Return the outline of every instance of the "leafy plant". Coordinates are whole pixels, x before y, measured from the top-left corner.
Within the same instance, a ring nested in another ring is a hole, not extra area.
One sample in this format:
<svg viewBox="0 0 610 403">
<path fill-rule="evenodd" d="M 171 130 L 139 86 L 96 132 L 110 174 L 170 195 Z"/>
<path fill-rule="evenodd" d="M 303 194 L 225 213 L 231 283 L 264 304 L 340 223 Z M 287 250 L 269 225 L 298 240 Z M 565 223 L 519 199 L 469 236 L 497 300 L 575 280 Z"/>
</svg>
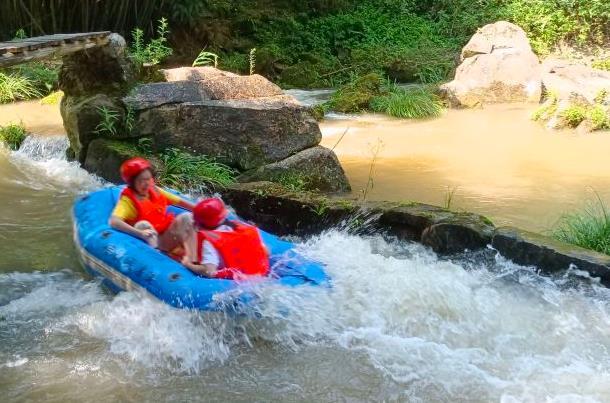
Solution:
<svg viewBox="0 0 610 403">
<path fill-rule="evenodd" d="M 145 43 L 144 32 L 141 28 L 135 28 L 132 32 L 132 45 L 130 48 L 130 55 L 135 62 L 140 65 L 153 65 L 158 64 L 173 53 L 173 49 L 169 47 L 167 37 L 169 33 L 168 23 L 165 18 L 161 18 L 158 22 L 157 33 L 157 37 L 150 40 L 150 43 Z"/>
<path fill-rule="evenodd" d="M 219 58 L 217 54 L 203 50 L 202 50 L 194 61 L 192 65 L 193 67 L 210 65 L 211 63 L 216 69 L 218 65 L 218 60 Z"/>
<path fill-rule="evenodd" d="M 591 122 L 593 130 L 601 130 L 610 128 L 610 118 L 605 108 L 601 105 L 597 104 L 592 107 L 588 110 L 587 117 Z"/>
<path fill-rule="evenodd" d="M 135 111 L 134 108 L 128 105 L 126 108 L 125 119 L 125 128 L 128 133 L 131 133 L 135 125 L 136 121 Z"/>
<path fill-rule="evenodd" d="M 25 127 L 21 124 L 10 124 L 6 126 L 0 126 L 0 142 L 6 144 L 9 148 L 13 150 L 17 150 L 27 135 Z"/>
<path fill-rule="evenodd" d="M 606 205 L 597 192 L 597 202 L 590 202 L 585 206 L 583 210 L 570 213 L 563 216 L 558 223 L 552 234 L 558 240 L 610 255 L 610 217 Z"/>
<path fill-rule="evenodd" d="M 15 33 L 13 40 L 17 40 L 26 39 L 27 37 L 27 35 L 24 29 L 23 28 L 19 28 Z"/>
<path fill-rule="evenodd" d="M 175 148 L 171 148 L 164 151 L 161 155 L 161 159 L 163 163 L 162 172 L 159 173 L 159 181 L 161 185 L 175 188 L 181 190 L 201 190 L 205 188 L 212 187 L 213 189 L 225 187 L 234 182 L 236 173 L 233 169 L 223 164 L 216 162 L 205 156 L 196 156 L 184 151 Z"/>
<path fill-rule="evenodd" d="M 357 78 L 342 87 L 334 93 L 326 104 L 327 108 L 335 111 L 347 113 L 360 112 L 368 109 L 370 103 L 373 98 L 381 94 L 381 88 L 383 81 L 380 75 L 375 73 L 371 73 Z"/>
<path fill-rule="evenodd" d="M 24 100 L 41 96 L 41 94 L 32 81 L 26 77 L 20 76 L 16 74 L 7 74 L 0 72 L 0 103 L 12 102 L 18 100 Z"/>
<path fill-rule="evenodd" d="M 120 113 L 117 111 L 105 106 L 101 106 L 97 108 L 100 120 L 94 131 L 97 135 L 104 135 L 112 137 L 118 135 L 118 126 L 120 119 Z"/>
<path fill-rule="evenodd" d="M 256 61 L 256 48 L 252 48 L 249 53 L 249 73 L 250 75 L 254 74 Z"/>
<path fill-rule="evenodd" d="M 570 105 L 570 106 L 559 114 L 563 118 L 568 126 L 574 128 L 578 126 L 587 116 L 587 110 L 585 106 L 578 104 Z"/>
</svg>

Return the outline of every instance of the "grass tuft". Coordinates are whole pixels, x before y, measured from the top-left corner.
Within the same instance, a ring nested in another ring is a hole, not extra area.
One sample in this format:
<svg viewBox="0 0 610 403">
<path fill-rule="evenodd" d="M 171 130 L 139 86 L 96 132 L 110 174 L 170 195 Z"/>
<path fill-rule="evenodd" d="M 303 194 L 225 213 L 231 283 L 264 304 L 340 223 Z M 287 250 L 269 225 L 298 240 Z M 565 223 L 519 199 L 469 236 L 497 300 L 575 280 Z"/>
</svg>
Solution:
<svg viewBox="0 0 610 403">
<path fill-rule="evenodd" d="M 162 171 L 158 173 L 159 183 L 164 186 L 175 188 L 182 191 L 187 190 L 193 190 L 198 191 L 210 188 L 215 189 L 222 188 L 234 183 L 236 174 L 235 170 L 223 164 L 216 162 L 205 156 L 196 156 L 184 151 L 175 148 L 171 148 L 164 151 L 161 155 L 161 159 L 163 163 Z"/>
<path fill-rule="evenodd" d="M 29 78 L 15 74 L 7 74 L 0 72 L 0 103 L 6 103 L 20 100 L 24 100 L 34 98 L 41 96 L 40 92 Z"/>
<path fill-rule="evenodd" d="M 26 128 L 21 124 L 10 124 L 6 126 L 0 126 L 0 142 L 5 144 L 12 150 L 17 150 L 21 144 L 27 136 Z"/>
<path fill-rule="evenodd" d="M 552 232 L 553 237 L 561 241 L 610 255 L 610 217 L 606 205 L 597 194 L 597 203 L 591 202 L 587 204 L 583 210 L 564 215 L 560 220 L 556 229 Z"/>
<path fill-rule="evenodd" d="M 375 97 L 370 101 L 370 107 L 373 111 L 387 114 L 394 117 L 412 119 L 419 119 L 437 117 L 441 115 L 443 109 L 441 101 L 436 95 L 426 88 L 418 87 L 403 89 L 393 85 L 390 90 L 389 94 Z"/>
</svg>

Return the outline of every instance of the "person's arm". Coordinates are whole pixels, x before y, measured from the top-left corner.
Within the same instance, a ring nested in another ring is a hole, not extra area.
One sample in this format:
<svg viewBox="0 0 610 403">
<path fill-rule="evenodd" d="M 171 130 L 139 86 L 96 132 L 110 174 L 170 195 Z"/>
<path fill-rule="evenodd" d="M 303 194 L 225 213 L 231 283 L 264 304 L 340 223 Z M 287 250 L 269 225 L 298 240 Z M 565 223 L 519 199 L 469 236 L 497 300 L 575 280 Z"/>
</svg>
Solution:
<svg viewBox="0 0 610 403">
<path fill-rule="evenodd" d="M 109 221 L 109 225 L 113 228 L 117 230 L 121 231 L 136 237 L 148 242 L 149 238 L 155 235 L 154 231 L 147 229 L 141 230 L 137 229 L 124 221 L 120 218 L 116 216 L 111 216 Z"/>
<path fill-rule="evenodd" d="M 215 276 L 218 270 L 218 266 L 213 264 L 199 264 L 195 262 L 191 262 L 186 259 L 182 261 L 183 265 L 196 274 L 206 277 L 211 278 Z"/>
<path fill-rule="evenodd" d="M 179 196 L 168 191 L 162 188 L 157 187 L 158 191 L 166 197 L 170 204 L 192 211 L 194 207 L 194 204 L 186 200 L 185 200 Z"/>
</svg>

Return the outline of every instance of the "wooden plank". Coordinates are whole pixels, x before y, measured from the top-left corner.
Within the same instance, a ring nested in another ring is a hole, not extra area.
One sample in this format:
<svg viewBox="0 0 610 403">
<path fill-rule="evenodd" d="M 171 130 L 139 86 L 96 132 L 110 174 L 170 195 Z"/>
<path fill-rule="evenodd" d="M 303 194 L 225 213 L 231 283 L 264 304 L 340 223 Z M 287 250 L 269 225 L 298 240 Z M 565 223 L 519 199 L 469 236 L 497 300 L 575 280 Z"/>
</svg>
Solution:
<svg viewBox="0 0 610 403">
<path fill-rule="evenodd" d="M 46 59 L 97 47 L 100 46 L 105 46 L 109 41 L 108 35 L 105 37 L 101 36 L 94 40 L 81 37 L 81 39 L 72 43 L 65 43 L 60 46 L 45 47 L 31 51 L 27 50 L 19 52 L 13 53 L 10 52 L 0 53 L 0 67 L 6 67 L 34 60 Z"/>
<path fill-rule="evenodd" d="M 83 33 L 67 34 L 59 34 L 43 36 L 3 42 L 0 42 L 0 54 L 9 53 L 21 53 L 25 51 L 30 51 L 40 49 L 44 47 L 54 47 L 63 45 L 65 43 L 72 43 L 86 39 L 99 38 L 103 38 L 108 36 L 112 33 L 109 31 L 102 31 L 98 32 Z"/>
</svg>

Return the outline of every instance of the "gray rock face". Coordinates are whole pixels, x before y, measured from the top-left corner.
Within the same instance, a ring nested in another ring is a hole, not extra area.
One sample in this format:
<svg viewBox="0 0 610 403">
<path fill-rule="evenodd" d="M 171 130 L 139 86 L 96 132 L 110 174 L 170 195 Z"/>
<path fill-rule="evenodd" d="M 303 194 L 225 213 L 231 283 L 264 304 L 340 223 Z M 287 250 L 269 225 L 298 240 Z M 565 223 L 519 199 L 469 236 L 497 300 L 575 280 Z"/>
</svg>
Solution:
<svg viewBox="0 0 610 403">
<path fill-rule="evenodd" d="M 558 99 L 588 104 L 594 104 L 600 92 L 604 90 L 610 94 L 610 72 L 596 69 L 583 65 L 575 64 L 564 60 L 548 59 L 542 65 L 543 69 L 542 82 L 546 92 L 555 94 Z M 608 96 L 606 102 L 608 102 Z"/>
<path fill-rule="evenodd" d="M 243 100 L 215 100 L 166 105 L 143 111 L 139 116 L 134 132 L 141 136 L 152 136 L 158 148 L 177 147 L 184 148 L 192 152 L 213 157 L 242 170 L 247 170 L 281 160 L 303 149 L 317 145 L 321 139 L 321 134 L 317 123 L 310 113 L 308 108 L 302 106 L 289 96 L 272 97 Z"/>
<path fill-rule="evenodd" d="M 576 246 L 563 243 L 547 237 L 515 228 L 507 227 L 501 227 L 496 230 L 493 236 L 492 246 L 504 256 L 521 265 L 532 265 L 548 273 L 553 273 L 565 270 L 574 265 L 577 269 L 589 272 L 594 277 L 599 277 L 606 286 L 610 285 L 610 256 Z"/>
<path fill-rule="evenodd" d="M 197 82 L 200 87 L 204 91 L 214 100 L 241 99 L 245 99 L 278 96 L 283 94 L 281 88 L 258 74 L 243 76 L 209 67 L 182 67 L 180 68 L 163 70 L 166 80 L 170 82 L 181 81 L 186 81 Z"/>
<path fill-rule="evenodd" d="M 60 106 L 60 110 L 69 141 L 74 158 L 80 162 L 84 162 L 86 157 L 87 148 L 90 142 L 100 136 L 96 131 L 101 119 L 101 114 L 100 109 L 105 108 L 115 111 L 120 114 L 117 122 L 122 122 L 122 107 L 118 104 L 116 99 L 104 94 L 96 94 L 88 96 L 63 96 Z"/>
<path fill-rule="evenodd" d="M 457 213 L 439 207 L 418 203 L 364 202 L 348 199 L 330 199 L 316 194 L 291 193 L 279 185 L 267 182 L 252 182 L 234 185 L 222 191 L 223 198 L 244 218 L 254 221 L 264 229 L 281 235 L 306 235 L 320 232 L 334 226 L 342 226 L 359 233 L 382 233 L 395 236 L 399 239 L 420 242 L 439 253 L 447 254 L 483 248 L 490 243 L 494 227 L 492 223 L 477 214 Z"/>
<path fill-rule="evenodd" d="M 179 81 L 175 82 L 168 82 L 152 83 L 140 85 L 134 88 L 123 100 L 126 106 L 136 111 L 152 108 L 168 104 L 172 104 L 188 102 L 196 102 L 210 100 L 211 98 L 208 92 L 196 82 L 190 81 Z"/>
<path fill-rule="evenodd" d="M 486 103 L 515 102 L 539 102 L 541 94 L 541 71 L 538 58 L 531 49 L 525 33 L 519 26 L 503 21 L 487 25 L 480 29 L 463 49 L 461 54 L 462 64 L 458 67 L 454 80 L 442 86 L 441 91 L 443 95 L 454 107 L 470 107 Z"/>
<path fill-rule="evenodd" d="M 241 182 L 272 181 L 281 182 L 289 180 L 301 180 L 306 190 L 316 190 L 324 192 L 348 192 L 351 188 L 344 171 L 339 162 L 337 157 L 333 151 L 321 146 L 316 146 L 299 152 L 283 160 L 270 164 L 261 167 L 252 171 L 245 173 L 237 179 Z"/>
</svg>

